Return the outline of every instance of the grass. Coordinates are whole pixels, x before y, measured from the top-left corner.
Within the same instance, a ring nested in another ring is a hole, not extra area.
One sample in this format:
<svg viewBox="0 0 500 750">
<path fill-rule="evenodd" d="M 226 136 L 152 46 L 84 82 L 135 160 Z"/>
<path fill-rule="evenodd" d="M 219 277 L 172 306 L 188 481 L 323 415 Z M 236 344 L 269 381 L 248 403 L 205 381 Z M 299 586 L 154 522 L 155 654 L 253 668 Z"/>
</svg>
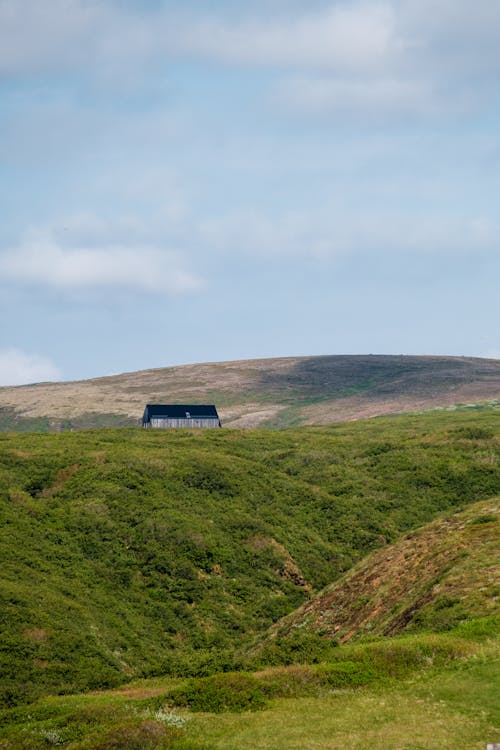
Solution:
<svg viewBox="0 0 500 750">
<path fill-rule="evenodd" d="M 192 682 L 163 677 L 138 682 L 123 689 L 94 694 L 44 698 L 29 706 L 21 706 L 5 711 L 0 726 L 0 749 L 5 750 L 35 750 L 60 745 L 68 750 L 152 749 L 219 750 L 239 748 L 325 750 L 372 747 L 382 750 L 429 750 L 445 748 L 484 748 L 486 742 L 498 740 L 498 625 L 486 620 L 444 635 L 419 635 L 337 648 L 337 660 L 314 666 L 300 665 L 244 675 L 221 675 L 198 682 L 212 685 L 212 702 L 220 698 L 222 684 L 240 696 L 261 690 L 263 699 L 246 710 L 243 705 L 216 706 L 216 711 L 191 711 L 173 706 L 173 697 L 187 691 Z M 370 679 L 358 684 L 333 684 L 325 679 L 335 665 L 354 663 L 367 666 L 370 660 L 372 668 Z"/>
<path fill-rule="evenodd" d="M 370 550 L 382 547 L 437 516 L 499 493 L 497 419 L 493 411 L 475 414 L 438 414 L 278 432 L 262 431 L 155 432 L 136 430 L 100 430 L 56 434 L 0 435 L 1 580 L 0 585 L 0 666 L 3 675 L 1 696 L 5 706 L 32 700 L 43 694 L 105 688 L 139 676 L 167 673 L 200 676 L 245 667 L 245 649 L 256 637 L 322 587 L 337 579 Z M 318 638 L 294 651 L 319 658 Z M 487 522 L 474 527 L 486 531 Z"/>
<path fill-rule="evenodd" d="M 385 689 L 376 691 L 366 691 L 359 695 L 335 694 L 318 698 L 307 698 L 277 701 L 269 713 L 259 715 L 227 716 L 220 720 L 206 719 L 199 722 L 196 734 L 216 750 L 275 750 L 282 747 L 288 750 L 360 750 L 368 747 L 375 750 L 452 750 L 470 748 L 484 749 L 488 740 L 494 740 L 499 734 L 492 725 L 478 717 L 472 719 L 463 715 L 452 703 L 437 704 L 427 696 L 417 697 L 407 690 Z"/>
<path fill-rule="evenodd" d="M 477 617 L 498 611 L 500 590 L 497 579 L 500 560 L 499 534 L 500 504 L 497 498 L 470 504 L 464 511 L 447 514 L 409 534 L 394 544 L 375 550 L 336 582 L 331 584 L 289 616 L 277 623 L 266 642 L 262 644 L 269 658 L 284 642 L 304 638 L 305 633 L 313 633 L 343 641 L 362 634 L 393 634 L 406 630 L 432 629 L 439 632 L 451 628 L 473 612 Z"/>
</svg>

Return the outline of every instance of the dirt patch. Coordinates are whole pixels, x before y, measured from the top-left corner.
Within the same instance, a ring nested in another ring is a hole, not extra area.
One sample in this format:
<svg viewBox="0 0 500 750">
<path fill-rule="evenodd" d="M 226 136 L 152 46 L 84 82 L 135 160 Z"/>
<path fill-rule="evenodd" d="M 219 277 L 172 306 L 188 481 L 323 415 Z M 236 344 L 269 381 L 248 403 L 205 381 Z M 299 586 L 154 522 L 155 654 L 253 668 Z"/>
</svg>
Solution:
<svg viewBox="0 0 500 750">
<path fill-rule="evenodd" d="M 281 577 L 292 582 L 296 585 L 301 587 L 310 594 L 312 588 L 303 575 L 300 569 L 293 558 L 284 546 L 273 538 L 269 537 L 255 536 L 248 540 L 246 544 L 258 553 L 270 547 L 277 552 L 283 563 L 282 567 L 276 571 Z"/>
<path fill-rule="evenodd" d="M 75 464 L 60 470 L 57 474 L 55 482 L 52 486 L 44 489 L 41 494 L 41 497 L 46 498 L 51 496 L 55 494 L 63 488 L 66 483 L 71 477 L 79 468 L 79 464 Z"/>
<path fill-rule="evenodd" d="M 257 427 L 268 422 L 276 417 L 285 407 L 278 404 L 268 405 L 264 408 L 259 404 L 246 404 L 242 407 L 237 407 L 230 409 L 223 408 L 219 410 L 220 417 L 223 425 L 232 428 L 248 428 Z"/>
<path fill-rule="evenodd" d="M 25 628 L 22 633 L 24 639 L 30 641 L 34 643 L 39 643 L 44 642 L 48 639 L 48 635 L 45 629 L 39 628 Z"/>
</svg>

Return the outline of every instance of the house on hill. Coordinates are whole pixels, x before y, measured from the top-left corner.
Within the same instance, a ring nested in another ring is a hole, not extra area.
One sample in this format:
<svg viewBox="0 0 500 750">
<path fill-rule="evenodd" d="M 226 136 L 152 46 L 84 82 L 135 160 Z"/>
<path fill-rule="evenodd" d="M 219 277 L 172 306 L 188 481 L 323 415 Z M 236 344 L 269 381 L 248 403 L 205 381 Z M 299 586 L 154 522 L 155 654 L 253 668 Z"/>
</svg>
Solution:
<svg viewBox="0 0 500 750">
<path fill-rule="evenodd" d="M 147 404 L 145 409 L 141 425 L 145 428 L 209 428 L 222 427 L 215 405 L 167 405 Z"/>
</svg>

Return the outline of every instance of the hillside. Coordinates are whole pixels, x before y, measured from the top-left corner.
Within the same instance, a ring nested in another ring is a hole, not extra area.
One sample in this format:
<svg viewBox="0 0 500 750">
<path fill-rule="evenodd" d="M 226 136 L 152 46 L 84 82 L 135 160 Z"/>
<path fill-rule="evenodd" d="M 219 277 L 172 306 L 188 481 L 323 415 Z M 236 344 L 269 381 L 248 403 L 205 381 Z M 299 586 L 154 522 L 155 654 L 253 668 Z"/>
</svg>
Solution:
<svg viewBox="0 0 500 750">
<path fill-rule="evenodd" d="M 465 357 L 367 356 L 329 356 L 252 360 L 191 365 L 142 371 L 71 383 L 45 383 L 28 386 L 0 388 L 0 429 L 20 431 L 49 431 L 107 426 L 130 426 L 138 424 L 146 403 L 216 403 L 225 426 L 246 427 L 258 426 L 279 427 L 302 424 L 324 424 L 380 415 L 488 402 L 500 403 L 500 361 Z"/>
<path fill-rule="evenodd" d="M 500 591 L 498 575 L 500 568 L 500 502 L 498 498 L 472 504 L 465 510 L 451 514 L 430 523 L 393 544 L 375 551 L 335 582 L 273 627 L 271 638 L 284 638 L 298 632 L 311 632 L 343 642 L 360 635 L 392 635 L 422 629 L 442 630 L 452 627 L 464 619 L 500 613 Z"/>
<path fill-rule="evenodd" d="M 138 675 L 155 673 L 202 674 L 237 665 L 246 644 L 350 568 L 368 552 L 391 543 L 442 513 L 500 494 L 498 416 L 494 410 L 471 413 L 440 413 L 280 431 L 185 431 L 99 430 L 51 434 L 0 435 L 0 629 L 0 666 L 4 702 L 16 703 L 52 691 L 70 691 L 113 685 Z"/>
</svg>

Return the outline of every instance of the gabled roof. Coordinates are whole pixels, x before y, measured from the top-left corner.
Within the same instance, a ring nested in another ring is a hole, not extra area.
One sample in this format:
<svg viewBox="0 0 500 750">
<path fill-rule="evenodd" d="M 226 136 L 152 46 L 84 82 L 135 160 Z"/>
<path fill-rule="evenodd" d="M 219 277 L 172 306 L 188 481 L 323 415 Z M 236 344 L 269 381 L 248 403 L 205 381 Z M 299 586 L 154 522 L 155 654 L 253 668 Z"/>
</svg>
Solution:
<svg viewBox="0 0 500 750">
<path fill-rule="evenodd" d="M 215 405 L 183 405 L 175 404 L 171 405 L 159 404 L 148 404 L 145 409 L 144 415 L 143 419 L 147 421 L 152 418 L 162 417 L 169 418 L 210 418 L 219 419 Z"/>
</svg>

